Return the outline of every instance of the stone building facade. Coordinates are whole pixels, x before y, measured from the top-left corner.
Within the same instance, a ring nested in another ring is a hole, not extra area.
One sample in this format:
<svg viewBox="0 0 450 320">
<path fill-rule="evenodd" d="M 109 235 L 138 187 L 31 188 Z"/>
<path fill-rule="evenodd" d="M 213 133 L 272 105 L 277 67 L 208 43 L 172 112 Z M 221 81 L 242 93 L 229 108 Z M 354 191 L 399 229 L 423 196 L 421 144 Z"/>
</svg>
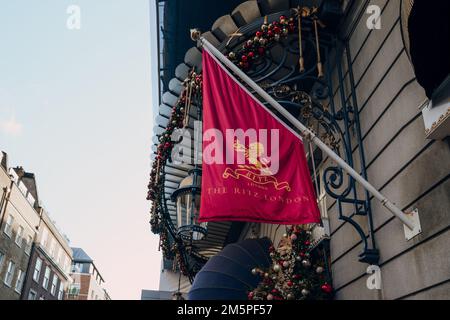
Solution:
<svg viewBox="0 0 450 320">
<path fill-rule="evenodd" d="M 22 293 L 30 259 L 33 243 L 37 233 L 37 228 L 39 224 L 39 216 L 35 210 L 35 206 L 38 199 L 35 184 L 34 176 L 31 174 L 24 174 L 23 170 L 9 168 L 6 154 L 2 153 L 0 172 L 1 201 L 0 210 L 0 299 L 9 300 L 16 300 L 20 299 Z"/>
<path fill-rule="evenodd" d="M 72 252 L 67 239 L 56 227 L 45 210 L 41 208 L 40 213 L 40 220 L 37 238 L 33 246 L 31 258 L 22 295 L 22 300 L 63 300 L 67 291 L 69 286 L 73 281 L 69 274 L 72 260 Z"/>
<path fill-rule="evenodd" d="M 430 102 L 423 87 L 418 83 L 408 47 L 409 35 L 406 27 L 405 7 L 411 5 L 411 1 L 374 0 L 370 1 L 343 1 L 343 11 L 346 15 L 340 27 L 340 37 L 348 39 L 360 116 L 366 160 L 366 167 L 369 182 L 386 195 L 403 210 L 418 209 L 422 229 L 422 233 L 410 241 L 406 240 L 402 223 L 396 219 L 376 200 L 371 200 L 375 239 L 380 253 L 379 265 L 381 269 L 381 290 L 369 290 L 367 286 L 367 265 L 358 261 L 358 256 L 361 251 L 361 239 L 351 226 L 338 219 L 337 202 L 326 196 L 326 213 L 330 226 L 331 271 L 337 299 L 450 299 L 450 253 L 448 245 L 450 238 L 450 147 L 448 137 L 443 140 L 428 140 L 422 111 Z M 374 4 L 381 9 L 381 30 L 367 28 L 368 8 Z M 268 236 L 277 243 L 284 231 L 272 225 L 262 225 L 258 236 Z M 350 101 L 348 65 L 343 61 L 345 76 L 344 87 L 348 101 Z M 368 237 L 367 217 L 355 217 L 356 221 L 361 225 Z M 361 169 L 356 147 L 354 151 L 355 168 Z M 338 104 L 339 88 L 334 86 L 334 98 Z M 333 72 L 334 83 L 339 83 L 337 71 Z M 330 166 L 330 160 L 324 159 L 322 167 Z"/>
<path fill-rule="evenodd" d="M 7 154 L 2 152 L 0 162 L 0 184 L 2 192 L 0 207 L 0 300 L 62 300 L 69 285 L 72 281 L 69 275 L 72 259 L 72 251 L 69 246 L 69 241 L 59 230 L 40 203 L 35 175 L 25 171 L 22 167 L 12 168 L 8 167 Z"/>
</svg>

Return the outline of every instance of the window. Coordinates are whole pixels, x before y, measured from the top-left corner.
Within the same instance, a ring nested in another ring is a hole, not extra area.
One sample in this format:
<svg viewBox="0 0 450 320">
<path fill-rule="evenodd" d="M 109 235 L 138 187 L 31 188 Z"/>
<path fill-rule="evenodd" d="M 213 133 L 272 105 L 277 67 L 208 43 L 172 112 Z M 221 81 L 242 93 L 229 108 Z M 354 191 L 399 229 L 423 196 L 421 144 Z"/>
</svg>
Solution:
<svg viewBox="0 0 450 320">
<path fill-rule="evenodd" d="M 76 283 L 72 284 L 69 288 L 69 295 L 76 296 L 79 294 L 80 290 L 80 283 Z"/>
<path fill-rule="evenodd" d="M 32 247 L 33 241 L 33 240 L 32 236 L 28 236 L 27 239 L 26 245 L 25 252 L 27 255 L 30 255 Z"/>
<path fill-rule="evenodd" d="M 56 290 L 58 282 L 58 278 L 55 273 L 55 275 L 53 277 L 52 286 L 51 284 L 51 289 L 50 293 L 54 296 L 56 294 Z"/>
<path fill-rule="evenodd" d="M 26 196 L 28 192 L 28 190 L 24 183 L 21 180 L 18 185 L 19 188 L 23 195 Z"/>
<path fill-rule="evenodd" d="M 9 287 L 11 287 L 11 282 L 12 284 L 13 277 L 15 270 L 15 266 L 14 262 L 10 261 L 9 262 L 7 268 L 7 270 L 5 274 L 4 281 L 5 285 L 6 285 Z"/>
<path fill-rule="evenodd" d="M 61 251 L 59 246 L 57 246 L 55 252 L 55 257 L 54 257 L 56 261 L 56 262 L 59 266 L 60 262 L 61 256 Z"/>
<path fill-rule="evenodd" d="M 72 272 L 75 273 L 82 273 L 83 269 L 83 264 L 81 263 L 75 263 L 72 267 Z"/>
<path fill-rule="evenodd" d="M 42 246 L 46 249 L 47 249 L 48 236 L 48 232 L 47 228 L 44 227 L 44 229 L 42 233 L 42 237 L 40 242 Z"/>
<path fill-rule="evenodd" d="M 60 283 L 58 291 L 58 300 L 63 300 L 64 292 L 64 284 L 61 280 Z"/>
<path fill-rule="evenodd" d="M 66 272 L 68 272 L 68 259 L 67 255 L 64 255 L 63 270 Z"/>
<path fill-rule="evenodd" d="M 4 255 L 1 251 L 0 254 L 0 273 L 3 265 Z"/>
<path fill-rule="evenodd" d="M 14 221 L 14 217 L 11 215 L 9 215 L 6 221 L 5 227 L 4 228 L 4 232 L 7 236 L 11 237 L 12 235 L 12 226 Z"/>
<path fill-rule="evenodd" d="M 19 179 L 18 175 L 17 174 L 13 168 L 10 168 L 9 170 L 9 174 L 11 177 L 12 181 L 16 182 L 16 184 Z"/>
<path fill-rule="evenodd" d="M 55 250 L 55 242 L 53 238 L 50 238 L 50 247 L 49 252 L 52 258 L 54 258 Z"/>
<path fill-rule="evenodd" d="M 27 197 L 26 197 L 28 201 L 31 205 L 32 206 L 34 207 L 36 201 L 34 197 L 33 197 L 31 193 L 28 193 Z"/>
<path fill-rule="evenodd" d="M 24 282 L 25 273 L 21 270 L 19 270 L 15 286 L 15 291 L 20 294 L 22 290 Z"/>
<path fill-rule="evenodd" d="M 42 260 L 39 258 L 37 258 L 35 265 L 33 276 L 33 280 L 36 282 L 40 282 L 39 281 L 42 265 Z"/>
<path fill-rule="evenodd" d="M 48 288 L 48 287 L 50 279 L 50 275 L 51 271 L 50 267 L 47 266 L 45 272 L 43 283 L 43 287 L 46 291 Z"/>
<path fill-rule="evenodd" d="M 18 230 L 16 235 L 15 242 L 19 247 L 22 247 L 23 238 L 24 228 L 21 226 L 19 226 Z"/>
<path fill-rule="evenodd" d="M 31 290 L 29 291 L 28 300 L 36 300 L 37 297 L 37 293 L 35 291 Z"/>
</svg>

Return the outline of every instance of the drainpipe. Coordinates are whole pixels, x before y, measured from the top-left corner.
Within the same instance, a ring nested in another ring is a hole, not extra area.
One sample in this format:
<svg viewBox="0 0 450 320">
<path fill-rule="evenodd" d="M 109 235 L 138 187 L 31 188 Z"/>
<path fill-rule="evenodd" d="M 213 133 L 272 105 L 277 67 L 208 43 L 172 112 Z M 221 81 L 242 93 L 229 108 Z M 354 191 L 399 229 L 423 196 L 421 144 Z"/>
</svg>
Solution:
<svg viewBox="0 0 450 320">
<path fill-rule="evenodd" d="M 14 182 L 11 178 L 11 183 L 9 187 L 5 187 L 3 188 L 4 192 L 4 195 L 2 201 L 0 205 L 0 231 L 3 225 L 4 217 L 6 215 L 6 211 L 8 203 L 10 199 L 10 197 L 14 183 Z"/>
</svg>

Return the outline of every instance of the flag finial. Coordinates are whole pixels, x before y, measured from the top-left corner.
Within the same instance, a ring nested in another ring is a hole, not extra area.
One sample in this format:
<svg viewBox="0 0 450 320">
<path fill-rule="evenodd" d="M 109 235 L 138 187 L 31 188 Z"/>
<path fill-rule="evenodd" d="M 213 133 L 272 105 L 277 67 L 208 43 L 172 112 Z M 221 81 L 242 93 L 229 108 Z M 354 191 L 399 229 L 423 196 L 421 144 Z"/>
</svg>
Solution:
<svg viewBox="0 0 450 320">
<path fill-rule="evenodd" d="M 194 41 L 199 41 L 201 36 L 201 31 L 199 29 L 195 28 L 190 30 L 191 39 Z"/>
</svg>

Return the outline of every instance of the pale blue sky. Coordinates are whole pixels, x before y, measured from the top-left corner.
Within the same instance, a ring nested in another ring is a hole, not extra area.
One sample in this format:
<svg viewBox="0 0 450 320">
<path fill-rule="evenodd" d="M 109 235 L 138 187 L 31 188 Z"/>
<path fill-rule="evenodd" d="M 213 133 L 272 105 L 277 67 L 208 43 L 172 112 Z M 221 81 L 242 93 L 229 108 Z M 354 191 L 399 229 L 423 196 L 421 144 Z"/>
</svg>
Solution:
<svg viewBox="0 0 450 320">
<path fill-rule="evenodd" d="M 94 260 L 104 277 L 111 295 L 115 299 L 140 299 L 140 289 L 157 289 L 159 280 L 160 258 L 157 239 L 149 230 L 149 203 L 145 200 L 150 164 L 152 126 L 152 105 L 157 101 L 152 96 L 157 79 L 155 42 L 150 37 L 156 35 L 153 16 L 150 23 L 149 0 L 0 0 L 0 149 L 9 153 L 11 166 L 19 165 L 36 174 L 40 197 L 52 217 L 71 240 L 73 246 L 83 247 Z M 81 7 L 81 30 L 66 29 L 67 7 L 73 4 Z"/>
</svg>

